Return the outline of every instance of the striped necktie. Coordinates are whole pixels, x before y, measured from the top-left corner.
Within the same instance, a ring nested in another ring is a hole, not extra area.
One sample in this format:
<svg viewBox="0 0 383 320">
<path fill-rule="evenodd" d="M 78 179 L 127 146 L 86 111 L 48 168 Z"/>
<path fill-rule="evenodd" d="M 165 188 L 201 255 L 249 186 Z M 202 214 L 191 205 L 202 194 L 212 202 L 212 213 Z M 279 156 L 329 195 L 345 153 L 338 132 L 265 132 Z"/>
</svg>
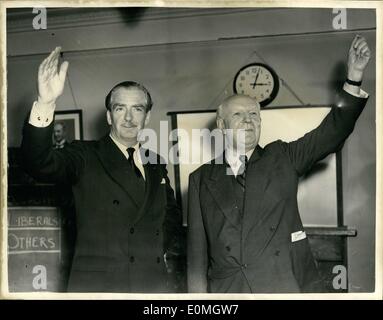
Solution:
<svg viewBox="0 0 383 320">
<path fill-rule="evenodd" d="M 245 154 L 243 157 L 243 155 L 239 158 L 241 162 L 242 163 L 238 171 L 239 174 L 236 176 L 236 180 L 240 185 L 244 193 L 245 191 L 245 185 L 246 175 L 246 171 L 248 160 L 247 156 Z"/>
</svg>

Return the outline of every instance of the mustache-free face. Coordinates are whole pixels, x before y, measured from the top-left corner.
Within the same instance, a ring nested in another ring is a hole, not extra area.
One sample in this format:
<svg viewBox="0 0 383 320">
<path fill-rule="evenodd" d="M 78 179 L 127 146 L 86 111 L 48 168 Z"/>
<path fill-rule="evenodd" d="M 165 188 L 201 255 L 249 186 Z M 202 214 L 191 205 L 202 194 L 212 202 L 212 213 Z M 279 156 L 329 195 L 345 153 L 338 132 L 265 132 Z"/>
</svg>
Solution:
<svg viewBox="0 0 383 320">
<path fill-rule="evenodd" d="M 222 105 L 220 114 L 217 120 L 218 127 L 224 131 L 227 136 L 232 142 L 234 148 L 243 147 L 246 152 L 256 147 L 259 141 L 261 130 L 261 125 L 260 108 L 258 103 L 250 97 L 238 95 L 230 98 Z"/>
</svg>

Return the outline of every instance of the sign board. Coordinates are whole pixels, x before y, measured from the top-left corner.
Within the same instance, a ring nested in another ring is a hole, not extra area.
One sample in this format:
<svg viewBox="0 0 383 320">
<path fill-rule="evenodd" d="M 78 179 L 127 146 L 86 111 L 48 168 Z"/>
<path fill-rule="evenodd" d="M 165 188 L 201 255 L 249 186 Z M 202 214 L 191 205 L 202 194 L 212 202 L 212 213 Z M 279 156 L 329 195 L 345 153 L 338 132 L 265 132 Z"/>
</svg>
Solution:
<svg viewBox="0 0 383 320">
<path fill-rule="evenodd" d="M 61 248 L 61 222 L 59 209 L 55 207 L 10 207 L 8 210 L 8 274 L 9 292 L 54 291 L 63 291 L 64 282 L 62 269 Z"/>
</svg>

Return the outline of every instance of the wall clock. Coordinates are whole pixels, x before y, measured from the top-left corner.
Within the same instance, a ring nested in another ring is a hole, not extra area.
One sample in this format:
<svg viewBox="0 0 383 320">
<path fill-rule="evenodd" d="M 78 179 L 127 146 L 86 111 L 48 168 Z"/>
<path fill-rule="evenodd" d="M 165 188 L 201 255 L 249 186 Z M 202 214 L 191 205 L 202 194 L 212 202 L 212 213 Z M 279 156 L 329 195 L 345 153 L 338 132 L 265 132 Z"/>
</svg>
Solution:
<svg viewBox="0 0 383 320">
<path fill-rule="evenodd" d="M 279 89 L 279 79 L 277 75 L 273 69 L 269 66 L 265 64 L 259 63 L 251 63 L 241 68 L 237 73 L 234 78 L 233 87 L 234 93 L 240 94 L 244 94 L 256 99 L 260 103 L 261 107 L 264 107 L 273 101 L 277 94 Z"/>
</svg>

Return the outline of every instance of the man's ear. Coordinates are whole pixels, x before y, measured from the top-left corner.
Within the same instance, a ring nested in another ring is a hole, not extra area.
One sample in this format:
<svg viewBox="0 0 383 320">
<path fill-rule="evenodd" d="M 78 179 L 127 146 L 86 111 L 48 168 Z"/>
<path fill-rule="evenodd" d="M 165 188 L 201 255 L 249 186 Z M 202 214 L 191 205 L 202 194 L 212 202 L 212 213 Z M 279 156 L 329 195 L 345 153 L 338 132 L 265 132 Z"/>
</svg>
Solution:
<svg viewBox="0 0 383 320">
<path fill-rule="evenodd" d="M 149 110 L 146 114 L 145 123 L 144 121 L 145 126 L 149 123 L 151 115 L 151 110 Z"/>
<path fill-rule="evenodd" d="M 217 116 L 216 120 L 216 124 L 218 129 L 223 130 L 225 129 L 224 121 L 221 117 Z"/>
<path fill-rule="evenodd" d="M 112 124 L 111 115 L 109 110 L 107 110 L 106 115 L 108 124 L 111 125 Z"/>
</svg>

